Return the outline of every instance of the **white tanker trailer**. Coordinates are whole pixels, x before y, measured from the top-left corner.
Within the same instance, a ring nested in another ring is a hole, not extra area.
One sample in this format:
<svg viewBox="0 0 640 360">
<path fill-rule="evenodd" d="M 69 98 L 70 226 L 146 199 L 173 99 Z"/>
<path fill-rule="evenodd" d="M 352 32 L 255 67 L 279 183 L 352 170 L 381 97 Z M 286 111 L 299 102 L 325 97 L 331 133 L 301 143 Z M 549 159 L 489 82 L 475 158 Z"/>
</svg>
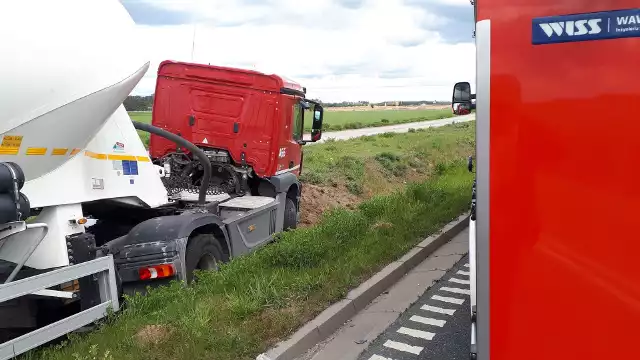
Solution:
<svg viewBox="0 0 640 360">
<path fill-rule="evenodd" d="M 200 186 L 200 196 L 176 200 L 169 197 L 161 177 L 166 176 L 164 167 L 154 165 L 122 103 L 146 73 L 150 64 L 135 47 L 139 43 L 132 33 L 134 22 L 118 0 L 64 0 L 52 1 L 22 0 L 0 3 L 0 154 L 0 360 L 9 359 L 93 322 L 106 314 L 109 308 L 118 310 L 121 293 L 176 279 L 189 280 L 195 268 L 188 268 L 189 260 L 198 268 L 209 269 L 237 254 L 245 253 L 271 240 L 274 233 L 283 230 L 284 194 L 278 189 L 272 197 L 252 196 L 236 197 L 206 196 L 206 186 Z M 193 145 L 147 125 L 146 130 L 173 140 L 202 160 L 204 153 Z M 295 182 L 285 174 L 276 181 L 280 184 Z M 238 225 L 247 218 L 252 218 L 248 231 Z M 203 171 L 211 173 L 210 163 L 202 161 Z M 112 222 L 100 223 L 102 218 L 110 218 Z"/>
</svg>

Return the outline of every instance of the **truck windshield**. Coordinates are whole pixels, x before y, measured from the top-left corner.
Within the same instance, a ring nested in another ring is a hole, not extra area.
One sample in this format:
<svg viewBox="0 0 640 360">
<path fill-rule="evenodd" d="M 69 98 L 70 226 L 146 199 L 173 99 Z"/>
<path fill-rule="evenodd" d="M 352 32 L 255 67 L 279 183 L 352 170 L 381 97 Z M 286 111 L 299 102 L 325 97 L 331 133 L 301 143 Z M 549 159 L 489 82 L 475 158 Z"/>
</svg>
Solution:
<svg viewBox="0 0 640 360">
<path fill-rule="evenodd" d="M 293 139 L 297 141 L 302 140 L 303 134 L 303 120 L 304 112 L 300 104 L 298 103 L 293 105 L 292 114 L 292 131 Z"/>
</svg>

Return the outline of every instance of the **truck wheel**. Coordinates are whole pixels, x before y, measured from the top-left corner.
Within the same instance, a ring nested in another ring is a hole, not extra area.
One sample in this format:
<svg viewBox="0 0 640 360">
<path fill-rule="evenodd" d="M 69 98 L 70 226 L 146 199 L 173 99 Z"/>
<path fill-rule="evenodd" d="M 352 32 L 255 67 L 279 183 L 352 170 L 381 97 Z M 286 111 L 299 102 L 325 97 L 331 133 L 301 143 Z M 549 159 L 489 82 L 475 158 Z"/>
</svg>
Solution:
<svg viewBox="0 0 640 360">
<path fill-rule="evenodd" d="M 288 197 L 286 198 L 284 216 L 283 230 L 288 230 L 297 228 L 297 209 L 294 200 Z"/>
<path fill-rule="evenodd" d="M 220 263 L 228 261 L 228 257 L 224 253 L 217 239 L 212 234 L 199 234 L 190 239 L 187 247 L 185 256 L 186 260 L 186 276 L 188 284 L 192 282 L 194 275 L 194 270 L 217 270 Z"/>
</svg>

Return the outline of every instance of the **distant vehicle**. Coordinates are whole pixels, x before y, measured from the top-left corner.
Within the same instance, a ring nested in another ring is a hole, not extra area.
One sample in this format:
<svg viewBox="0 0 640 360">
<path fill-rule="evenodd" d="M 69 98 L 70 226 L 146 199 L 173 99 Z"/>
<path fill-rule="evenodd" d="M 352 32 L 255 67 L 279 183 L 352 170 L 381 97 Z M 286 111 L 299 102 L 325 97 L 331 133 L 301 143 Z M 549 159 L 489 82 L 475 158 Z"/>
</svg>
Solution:
<svg viewBox="0 0 640 360">
<path fill-rule="evenodd" d="M 471 113 L 472 105 L 471 103 L 453 103 L 452 108 L 453 114 L 458 115 L 464 115 L 469 114 Z"/>
</svg>

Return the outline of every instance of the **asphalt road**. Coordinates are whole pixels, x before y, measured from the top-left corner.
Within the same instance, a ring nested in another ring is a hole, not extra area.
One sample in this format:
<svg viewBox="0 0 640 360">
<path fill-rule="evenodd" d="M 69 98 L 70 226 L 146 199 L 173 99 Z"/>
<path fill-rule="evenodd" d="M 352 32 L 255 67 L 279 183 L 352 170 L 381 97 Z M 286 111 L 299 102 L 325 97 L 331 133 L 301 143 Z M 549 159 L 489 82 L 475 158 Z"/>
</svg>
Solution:
<svg viewBox="0 0 640 360">
<path fill-rule="evenodd" d="M 315 143 L 320 143 L 329 139 L 340 140 L 345 140 L 359 137 L 379 134 L 389 132 L 401 133 L 406 132 L 411 128 L 416 129 L 434 127 L 439 127 L 455 123 L 471 121 L 475 120 L 475 114 L 470 114 L 468 115 L 458 116 L 450 118 L 437 120 L 408 123 L 381 127 L 367 128 L 329 132 L 324 132 L 322 135 L 322 139 Z M 313 143 L 308 143 L 308 145 L 315 144 Z"/>
<path fill-rule="evenodd" d="M 360 354 L 358 360 L 469 360 L 470 325 L 468 259 L 466 255 L 447 271 L 438 283 L 426 290 L 419 300 L 410 307 Z"/>
</svg>

